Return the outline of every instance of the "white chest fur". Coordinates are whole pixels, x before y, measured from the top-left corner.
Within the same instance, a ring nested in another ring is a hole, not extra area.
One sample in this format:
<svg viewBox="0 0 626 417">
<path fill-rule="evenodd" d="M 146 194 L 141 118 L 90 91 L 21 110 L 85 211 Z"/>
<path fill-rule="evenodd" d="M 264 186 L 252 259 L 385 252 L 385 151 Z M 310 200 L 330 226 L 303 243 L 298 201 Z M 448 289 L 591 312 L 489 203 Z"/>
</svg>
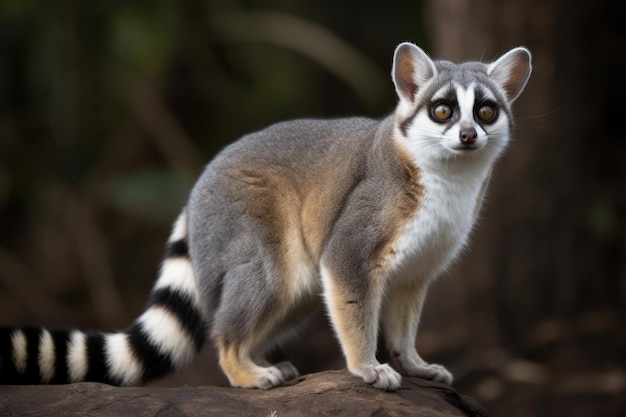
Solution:
<svg viewBox="0 0 626 417">
<path fill-rule="evenodd" d="M 406 223 L 401 232 L 395 248 L 397 256 L 391 268 L 391 275 L 398 278 L 414 279 L 418 278 L 430 280 L 438 275 L 449 266 L 465 245 L 475 220 L 475 211 L 482 184 L 486 177 L 488 170 L 477 170 L 465 176 L 449 172 L 423 169 L 421 173 L 421 181 L 424 188 L 424 194 L 419 207 L 414 216 Z"/>
</svg>

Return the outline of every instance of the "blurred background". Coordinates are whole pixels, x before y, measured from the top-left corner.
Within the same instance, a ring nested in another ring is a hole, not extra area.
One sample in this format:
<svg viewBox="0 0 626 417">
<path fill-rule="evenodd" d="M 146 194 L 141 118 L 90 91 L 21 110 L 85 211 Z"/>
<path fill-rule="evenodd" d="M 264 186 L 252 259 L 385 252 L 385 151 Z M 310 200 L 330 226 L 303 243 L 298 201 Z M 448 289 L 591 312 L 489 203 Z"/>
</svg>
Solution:
<svg viewBox="0 0 626 417">
<path fill-rule="evenodd" d="M 310 0 L 56 1 L 0 0 L 0 323 L 115 330 L 126 326 L 142 309 L 154 279 L 170 227 L 202 167 L 220 149 L 243 134 L 281 120 L 300 117 L 383 116 L 394 110 L 396 98 L 389 74 L 394 46 L 405 39 L 419 44 L 433 56 L 453 60 L 492 60 L 516 45 L 527 45 L 534 55 L 534 72 L 524 93 L 515 105 L 517 124 L 514 142 L 497 167 L 482 219 L 464 256 L 434 287 L 428 298 L 417 348 L 427 360 L 444 363 L 455 375 L 455 388 L 478 399 L 496 416 L 626 416 L 626 136 L 622 122 L 626 114 L 626 40 L 617 1 L 515 0 L 420 0 L 401 2 Z M 284 353 L 305 372 L 346 366 L 322 313 Z M 190 369 L 158 383 L 162 385 L 226 384 L 210 346 Z"/>
</svg>

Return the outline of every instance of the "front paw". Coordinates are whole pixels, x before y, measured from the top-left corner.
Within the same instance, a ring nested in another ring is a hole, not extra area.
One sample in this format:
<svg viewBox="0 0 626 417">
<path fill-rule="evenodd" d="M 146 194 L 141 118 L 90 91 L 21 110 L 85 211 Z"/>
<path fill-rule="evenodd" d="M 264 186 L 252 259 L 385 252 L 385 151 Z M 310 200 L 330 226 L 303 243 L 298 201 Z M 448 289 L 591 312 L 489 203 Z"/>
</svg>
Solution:
<svg viewBox="0 0 626 417">
<path fill-rule="evenodd" d="M 431 380 L 436 382 L 440 382 L 451 385 L 453 381 L 453 375 L 443 366 L 439 364 L 427 364 L 429 363 L 418 364 L 413 362 L 410 365 L 405 363 L 400 366 L 399 367 L 401 373 L 406 376 L 414 377 Z"/>
<path fill-rule="evenodd" d="M 358 366 L 353 369 L 350 369 L 351 373 L 362 378 L 367 383 L 372 385 L 376 388 L 387 391 L 395 391 L 401 386 L 401 375 L 387 364 L 379 364 L 377 365 L 362 365 Z"/>
<path fill-rule="evenodd" d="M 392 364 L 402 375 L 407 376 L 431 380 L 444 383 L 450 385 L 453 380 L 453 376 L 444 366 L 437 364 L 428 364 L 415 352 L 400 353 L 396 351 L 392 351 Z"/>
<path fill-rule="evenodd" d="M 441 382 L 446 384 L 451 385 L 453 381 L 453 375 L 443 366 L 439 364 L 426 364 L 418 367 L 414 372 L 414 376 L 435 381 L 436 382 Z"/>
</svg>

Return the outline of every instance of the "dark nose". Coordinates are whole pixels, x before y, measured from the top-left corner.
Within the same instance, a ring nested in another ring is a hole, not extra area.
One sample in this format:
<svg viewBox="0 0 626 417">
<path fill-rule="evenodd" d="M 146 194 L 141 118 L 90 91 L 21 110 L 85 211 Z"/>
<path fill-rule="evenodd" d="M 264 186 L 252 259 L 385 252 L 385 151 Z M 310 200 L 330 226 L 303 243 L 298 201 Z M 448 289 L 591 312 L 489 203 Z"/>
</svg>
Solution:
<svg viewBox="0 0 626 417">
<path fill-rule="evenodd" d="M 460 140 L 463 144 L 470 145 L 475 143 L 477 139 L 477 133 L 474 127 L 462 127 L 460 130 L 459 136 Z"/>
</svg>

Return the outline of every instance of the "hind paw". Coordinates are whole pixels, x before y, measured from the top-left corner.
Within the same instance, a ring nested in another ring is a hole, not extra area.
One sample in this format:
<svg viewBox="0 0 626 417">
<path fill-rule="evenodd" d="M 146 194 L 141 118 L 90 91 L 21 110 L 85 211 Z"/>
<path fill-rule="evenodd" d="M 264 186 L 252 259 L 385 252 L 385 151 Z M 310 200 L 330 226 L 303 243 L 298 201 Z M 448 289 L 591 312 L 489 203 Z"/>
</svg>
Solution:
<svg viewBox="0 0 626 417">
<path fill-rule="evenodd" d="M 289 362 L 283 362 L 263 369 L 262 373 L 252 385 L 253 388 L 264 389 L 270 389 L 282 385 L 286 382 L 299 376 L 299 373 L 295 367 Z"/>
<path fill-rule="evenodd" d="M 279 363 L 275 366 L 282 374 L 285 381 L 285 382 L 296 378 L 300 376 L 299 371 L 289 362 L 283 362 Z"/>
</svg>

